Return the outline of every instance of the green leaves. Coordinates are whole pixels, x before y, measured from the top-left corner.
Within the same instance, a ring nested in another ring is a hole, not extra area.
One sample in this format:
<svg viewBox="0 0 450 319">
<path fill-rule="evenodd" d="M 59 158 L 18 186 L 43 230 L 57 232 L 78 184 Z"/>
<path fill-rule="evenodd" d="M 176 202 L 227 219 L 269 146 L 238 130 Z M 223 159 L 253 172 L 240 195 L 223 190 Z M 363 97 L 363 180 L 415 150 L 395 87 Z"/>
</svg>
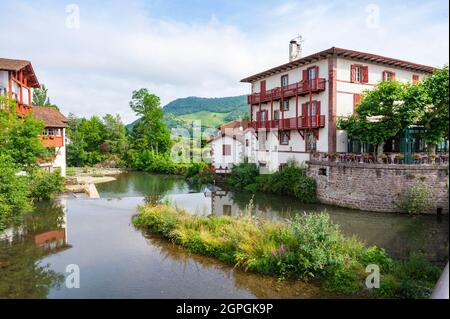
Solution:
<svg viewBox="0 0 450 319">
<path fill-rule="evenodd" d="M 441 70 L 438 70 L 419 84 L 403 83 L 392 81 L 382 81 L 375 89 L 366 91 L 354 115 L 338 121 L 338 126 L 342 129 L 347 130 L 350 135 L 364 142 L 376 145 L 381 145 L 388 139 L 395 136 L 402 130 L 413 125 L 423 125 L 426 130 L 424 137 L 428 143 L 435 144 L 448 137 L 448 65 Z"/>
</svg>

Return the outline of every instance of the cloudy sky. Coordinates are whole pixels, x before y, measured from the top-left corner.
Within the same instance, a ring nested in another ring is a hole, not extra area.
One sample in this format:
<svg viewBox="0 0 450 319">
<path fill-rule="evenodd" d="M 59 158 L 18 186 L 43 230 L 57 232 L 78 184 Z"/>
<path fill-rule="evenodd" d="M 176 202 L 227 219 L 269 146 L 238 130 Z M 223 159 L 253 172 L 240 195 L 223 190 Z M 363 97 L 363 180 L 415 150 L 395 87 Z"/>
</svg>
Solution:
<svg viewBox="0 0 450 319">
<path fill-rule="evenodd" d="M 304 56 L 334 46 L 380 54 L 434 66 L 441 66 L 448 63 L 449 49 L 449 9 L 447 0 L 421 1 L 355 1 L 288 0 L 284 1 L 190 0 L 108 1 L 103 4 L 99 1 L 0 1 L 0 57 L 31 60 L 40 82 L 46 84 L 53 103 L 58 104 L 64 113 L 72 112 L 84 117 L 96 114 L 119 113 L 127 124 L 136 118 L 127 105 L 132 91 L 144 86 L 161 98 L 163 105 L 179 97 L 194 96 L 215 97 L 245 94 L 249 89 L 248 85 L 238 82 L 241 78 L 288 61 L 288 41 L 299 33 L 304 37 Z"/>
</svg>

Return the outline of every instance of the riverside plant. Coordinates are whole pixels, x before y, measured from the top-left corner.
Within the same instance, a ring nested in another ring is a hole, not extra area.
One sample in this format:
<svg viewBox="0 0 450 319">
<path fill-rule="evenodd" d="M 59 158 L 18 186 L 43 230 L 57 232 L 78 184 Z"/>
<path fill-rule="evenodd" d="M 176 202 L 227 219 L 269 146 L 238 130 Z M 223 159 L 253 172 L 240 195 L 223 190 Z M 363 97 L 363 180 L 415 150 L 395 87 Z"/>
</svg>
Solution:
<svg viewBox="0 0 450 319">
<path fill-rule="evenodd" d="M 381 249 L 374 246 L 367 247 L 355 238 L 347 238 L 340 231 L 336 225 L 332 223 L 328 214 L 324 213 L 297 215 L 292 221 L 284 223 L 255 218 L 246 215 L 235 218 L 227 216 L 206 216 L 192 215 L 181 209 L 163 204 L 141 206 L 140 213 L 133 218 L 134 225 L 139 228 L 156 233 L 191 252 L 213 257 L 247 271 L 276 276 L 281 279 L 289 278 L 305 280 L 315 279 L 326 289 L 349 293 L 359 293 L 365 289 L 364 283 L 367 275 L 365 268 L 370 264 L 379 265 L 381 276 L 381 289 L 375 289 L 374 295 L 384 297 L 428 297 L 431 288 L 436 282 L 440 272 L 424 261 L 420 263 L 416 261 L 413 265 L 396 263 Z M 417 271 L 409 270 L 411 276 L 405 277 L 400 276 L 404 269 L 415 269 L 416 265 L 421 268 Z"/>
</svg>

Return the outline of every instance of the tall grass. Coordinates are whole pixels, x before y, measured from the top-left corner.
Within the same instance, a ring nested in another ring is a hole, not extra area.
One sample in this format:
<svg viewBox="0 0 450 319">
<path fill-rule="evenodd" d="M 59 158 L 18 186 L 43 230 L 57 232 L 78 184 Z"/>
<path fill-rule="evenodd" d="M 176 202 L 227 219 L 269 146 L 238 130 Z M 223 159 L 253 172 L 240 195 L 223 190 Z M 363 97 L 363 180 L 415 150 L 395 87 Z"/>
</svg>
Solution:
<svg viewBox="0 0 450 319">
<path fill-rule="evenodd" d="M 393 271 L 394 262 L 383 250 L 376 247 L 367 247 L 354 238 L 345 238 L 336 225 L 332 223 L 327 213 L 298 215 L 293 221 L 285 223 L 257 219 L 248 214 L 235 218 L 224 216 L 199 216 L 191 215 L 180 209 L 163 204 L 157 204 L 153 206 L 149 205 L 140 208 L 140 214 L 134 217 L 133 222 L 136 227 L 153 231 L 193 252 L 213 257 L 249 271 L 277 276 L 281 278 L 317 279 L 321 281 L 325 288 L 344 292 L 359 292 L 363 290 L 366 276 L 365 269 L 368 264 L 377 264 L 382 274 L 389 274 L 387 285 L 379 294 L 385 297 L 402 297 L 405 292 L 400 289 L 395 277 L 399 270 Z M 433 275 L 420 282 L 427 288 L 415 287 L 418 291 L 414 296 L 425 296 L 436 279 L 432 271 Z"/>
</svg>

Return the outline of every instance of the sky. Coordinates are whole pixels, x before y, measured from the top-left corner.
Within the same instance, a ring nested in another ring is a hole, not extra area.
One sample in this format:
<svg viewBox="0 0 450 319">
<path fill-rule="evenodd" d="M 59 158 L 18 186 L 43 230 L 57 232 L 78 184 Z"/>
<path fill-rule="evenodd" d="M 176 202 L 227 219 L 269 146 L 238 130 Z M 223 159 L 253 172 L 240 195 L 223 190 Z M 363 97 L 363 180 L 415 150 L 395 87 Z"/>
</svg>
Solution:
<svg viewBox="0 0 450 319">
<path fill-rule="evenodd" d="M 217 97 L 246 94 L 250 91 L 249 84 L 239 82 L 242 78 L 287 62 L 289 40 L 300 34 L 303 38 L 303 56 L 335 46 L 373 53 L 438 67 L 449 63 L 449 5 L 446 0 L 412 1 L 355 1 L 288 0 L 282 1 L 220 0 L 202 1 L 198 0 L 110 1 L 0 1 L 0 57 L 30 60 L 40 82 L 46 85 L 52 103 L 57 104 L 66 115 L 70 112 L 80 116 L 119 114 L 126 124 L 137 118 L 128 106 L 133 90 L 145 87 L 160 97 L 162 106 L 177 98 L 190 96 Z"/>
</svg>

